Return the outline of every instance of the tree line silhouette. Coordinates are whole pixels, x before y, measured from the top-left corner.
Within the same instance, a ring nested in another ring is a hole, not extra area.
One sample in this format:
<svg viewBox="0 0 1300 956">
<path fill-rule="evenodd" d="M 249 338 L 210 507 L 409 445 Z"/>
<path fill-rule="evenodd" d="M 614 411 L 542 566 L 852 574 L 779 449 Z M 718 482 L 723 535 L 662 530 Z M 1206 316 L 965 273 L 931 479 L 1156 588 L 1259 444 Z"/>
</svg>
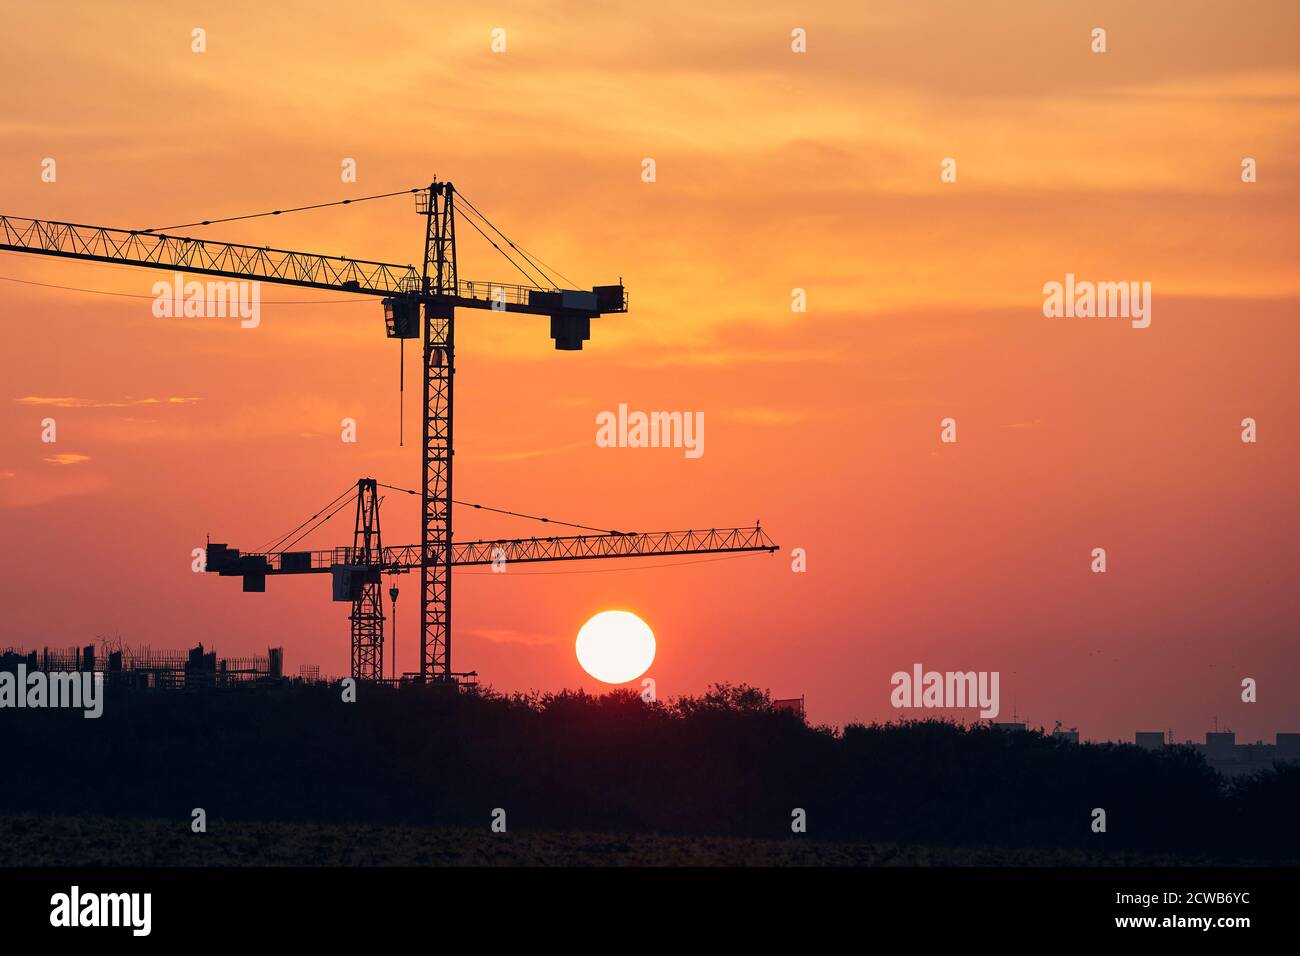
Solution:
<svg viewBox="0 0 1300 956">
<path fill-rule="evenodd" d="M 460 694 L 362 685 L 356 703 L 342 703 L 338 687 L 297 683 L 240 692 L 161 692 L 111 688 L 102 717 L 91 722 L 70 711 L 10 710 L 0 715 L 6 771 L 0 811 L 172 818 L 187 826 L 192 808 L 203 807 L 211 819 L 487 826 L 494 808 L 506 810 L 509 829 L 651 832 L 951 845 L 990 845 L 1195 854 L 1225 859 L 1300 859 L 1300 766 L 1281 766 L 1247 778 L 1225 780 L 1188 747 L 1149 751 L 1125 744 L 1073 744 L 1041 734 L 926 720 L 832 728 L 806 725 L 797 715 L 774 709 L 768 693 L 748 686 L 716 685 L 703 695 L 648 705 L 634 692 L 503 695 L 486 689 Z M 790 832 L 795 807 L 806 812 L 807 834 Z M 1092 832 L 1093 808 L 1106 810 L 1106 833 Z"/>
</svg>

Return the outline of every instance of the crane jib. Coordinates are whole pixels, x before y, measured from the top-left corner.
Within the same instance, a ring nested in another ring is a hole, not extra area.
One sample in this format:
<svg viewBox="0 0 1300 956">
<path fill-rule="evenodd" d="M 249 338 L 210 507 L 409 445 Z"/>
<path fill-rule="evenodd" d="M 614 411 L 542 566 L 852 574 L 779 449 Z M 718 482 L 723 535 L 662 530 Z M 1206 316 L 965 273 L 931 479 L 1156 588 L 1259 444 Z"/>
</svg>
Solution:
<svg viewBox="0 0 1300 956">
<path fill-rule="evenodd" d="M 0 215 L 0 250 L 127 265 L 344 292 L 449 304 L 460 307 L 552 316 L 557 342 L 589 337 L 581 320 L 627 310 L 626 292 L 622 285 L 595 286 L 590 291 L 542 289 L 513 283 L 458 279 L 455 291 L 421 295 L 421 274 L 415 266 L 224 242 L 145 231 Z"/>
<path fill-rule="evenodd" d="M 414 266 L 395 264 L 139 231 L 0 215 L 0 249 L 53 256 L 292 285 L 365 294 L 386 295 L 419 288 L 419 275 Z"/>
</svg>

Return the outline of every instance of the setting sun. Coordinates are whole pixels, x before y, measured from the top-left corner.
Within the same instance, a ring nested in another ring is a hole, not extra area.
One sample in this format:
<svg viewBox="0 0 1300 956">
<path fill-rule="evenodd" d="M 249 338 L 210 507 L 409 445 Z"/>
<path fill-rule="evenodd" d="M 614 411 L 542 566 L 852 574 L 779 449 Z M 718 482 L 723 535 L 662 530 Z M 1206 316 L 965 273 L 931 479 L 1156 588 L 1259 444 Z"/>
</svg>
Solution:
<svg viewBox="0 0 1300 956">
<path fill-rule="evenodd" d="M 599 612 L 588 620 L 579 631 L 576 641 L 576 655 L 580 664 L 589 675 L 605 683 L 618 684 L 634 680 L 646 672 L 654 660 L 656 649 L 655 637 L 648 625 L 633 613 L 619 610 Z"/>
</svg>

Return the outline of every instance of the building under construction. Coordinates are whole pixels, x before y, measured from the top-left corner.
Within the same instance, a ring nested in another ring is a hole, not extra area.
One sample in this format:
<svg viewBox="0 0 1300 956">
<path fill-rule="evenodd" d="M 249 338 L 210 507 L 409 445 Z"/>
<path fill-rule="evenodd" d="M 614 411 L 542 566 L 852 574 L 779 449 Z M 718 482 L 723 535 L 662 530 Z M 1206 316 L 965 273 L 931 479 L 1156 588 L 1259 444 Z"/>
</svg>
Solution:
<svg viewBox="0 0 1300 956">
<path fill-rule="evenodd" d="M 187 651 L 119 648 L 74 647 L 27 650 L 14 647 L 0 648 L 0 671 L 16 672 L 19 665 L 24 665 L 27 672 L 96 672 L 104 674 L 105 683 L 120 687 L 163 690 L 244 689 L 285 684 L 282 648 L 269 648 L 266 656 L 223 658 L 199 645 Z M 319 680 L 319 668 L 303 667 L 299 680 Z"/>
</svg>

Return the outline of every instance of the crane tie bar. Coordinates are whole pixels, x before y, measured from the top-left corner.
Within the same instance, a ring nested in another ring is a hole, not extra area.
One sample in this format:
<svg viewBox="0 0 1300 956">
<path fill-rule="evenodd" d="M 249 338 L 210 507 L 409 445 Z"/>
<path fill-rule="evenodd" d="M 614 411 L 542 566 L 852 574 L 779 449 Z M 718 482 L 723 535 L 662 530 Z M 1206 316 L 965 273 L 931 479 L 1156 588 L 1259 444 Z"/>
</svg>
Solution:
<svg viewBox="0 0 1300 956">
<path fill-rule="evenodd" d="M 272 210 L 260 213 L 236 216 L 219 219 L 211 219 L 162 227 L 155 227 L 139 230 L 143 233 L 152 233 L 199 226 L 203 226 L 270 216 L 278 216 L 282 214 L 350 204 L 402 195 L 406 195 L 419 192 L 419 187 L 405 190 L 351 199 L 307 205 L 281 210 Z"/>
<path fill-rule="evenodd" d="M 506 510 L 485 505 L 453 499 L 454 504 L 511 516 L 518 517 L 585 530 L 594 531 L 610 535 L 632 535 L 636 532 L 628 532 L 599 528 L 586 525 Z M 376 483 L 381 487 L 391 490 L 412 495 L 419 495 L 420 492 L 381 483 Z"/>
</svg>

